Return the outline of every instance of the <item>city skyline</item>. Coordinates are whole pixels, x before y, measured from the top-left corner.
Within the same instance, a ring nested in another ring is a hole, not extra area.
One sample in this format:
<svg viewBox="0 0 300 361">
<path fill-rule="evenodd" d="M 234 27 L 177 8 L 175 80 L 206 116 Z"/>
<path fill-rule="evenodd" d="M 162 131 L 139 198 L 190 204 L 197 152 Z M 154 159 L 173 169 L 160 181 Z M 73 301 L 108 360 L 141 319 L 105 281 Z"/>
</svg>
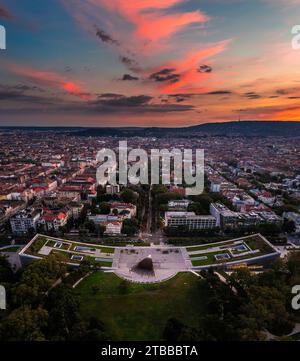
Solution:
<svg viewBox="0 0 300 361">
<path fill-rule="evenodd" d="M 264 0 L 245 1 L 241 0 L 224 1 L 166 0 L 147 1 L 66 0 L 53 0 L 42 5 L 30 0 L 19 1 L 2 1 L 0 8 L 0 23 L 7 29 L 7 50 L 1 50 L 0 57 L 1 73 L 0 92 L 0 125 L 67 126 L 144 126 L 183 127 L 202 123 L 240 120 L 300 120 L 299 104 L 300 92 L 298 63 L 300 52 L 292 48 L 292 29 L 298 20 L 300 1 Z"/>
</svg>

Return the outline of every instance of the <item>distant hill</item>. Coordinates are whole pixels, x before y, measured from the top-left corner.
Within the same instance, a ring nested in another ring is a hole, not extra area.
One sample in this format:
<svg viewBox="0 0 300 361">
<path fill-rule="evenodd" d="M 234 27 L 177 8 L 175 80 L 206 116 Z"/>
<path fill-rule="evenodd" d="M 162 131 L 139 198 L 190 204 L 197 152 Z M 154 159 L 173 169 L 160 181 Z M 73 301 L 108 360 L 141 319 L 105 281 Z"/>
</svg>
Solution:
<svg viewBox="0 0 300 361">
<path fill-rule="evenodd" d="M 189 137 L 193 135 L 198 136 L 212 135 L 219 136 L 246 136 L 250 137 L 257 136 L 272 136 L 295 137 L 300 136 L 300 122 L 252 121 L 245 122 L 210 123 L 184 128 L 90 128 L 78 130 L 75 134 L 82 136 L 123 136 L 125 137 L 140 136 L 166 137 L 165 136 L 180 137 L 184 136 Z"/>
<path fill-rule="evenodd" d="M 176 137 L 207 136 L 211 135 L 218 136 L 239 136 L 252 137 L 257 136 L 261 137 L 270 136 L 295 137 L 300 137 L 300 122 L 295 122 L 291 121 L 287 122 L 275 121 L 244 121 L 242 122 L 210 123 L 202 124 L 190 127 L 180 128 L 141 128 L 133 127 L 103 128 L 66 127 L 59 128 L 57 127 L 48 127 L 44 128 L 40 127 L 4 127 L 0 128 L 0 131 L 10 131 L 16 129 L 23 132 L 42 131 L 49 131 L 63 133 L 72 135 L 89 137 L 98 136 L 135 137 L 133 136 L 148 137 Z"/>
<path fill-rule="evenodd" d="M 231 136 L 235 135 L 244 136 L 276 136 L 291 137 L 300 136 L 300 122 L 296 122 L 266 121 L 247 121 L 243 122 L 214 123 L 208 123 L 201 125 L 190 127 L 184 131 L 195 133 L 199 132 L 213 135 L 222 135 Z"/>
</svg>

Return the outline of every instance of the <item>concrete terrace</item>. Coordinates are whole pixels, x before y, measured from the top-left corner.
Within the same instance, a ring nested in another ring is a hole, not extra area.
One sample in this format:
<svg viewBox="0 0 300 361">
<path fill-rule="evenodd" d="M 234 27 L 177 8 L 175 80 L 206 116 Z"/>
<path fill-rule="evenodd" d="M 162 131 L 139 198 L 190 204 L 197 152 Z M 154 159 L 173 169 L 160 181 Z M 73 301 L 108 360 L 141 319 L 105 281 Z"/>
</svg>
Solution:
<svg viewBox="0 0 300 361">
<path fill-rule="evenodd" d="M 165 248 L 152 247 L 142 248 L 128 248 L 116 250 L 114 258 L 113 268 L 115 268 L 115 273 L 120 277 L 128 280 L 132 282 L 143 283 L 152 283 L 164 281 L 173 277 L 180 272 L 185 272 L 189 270 L 189 266 L 186 262 L 181 248 Z M 154 273 L 140 272 L 133 269 L 138 263 L 150 255 L 153 261 Z"/>
<path fill-rule="evenodd" d="M 259 234 L 221 242 L 196 246 L 179 247 L 167 246 L 135 247 L 131 246 L 123 247 L 111 247 L 103 245 L 77 242 L 40 235 L 36 235 L 19 253 L 22 263 L 25 264 L 31 261 L 45 258 L 51 254 L 58 254 L 64 262 L 71 266 L 79 266 L 82 261 L 89 260 L 96 269 L 108 272 L 113 272 L 118 276 L 131 282 L 140 283 L 155 283 L 164 281 L 169 279 L 181 272 L 194 271 L 211 268 L 216 268 L 230 269 L 234 266 L 260 265 L 279 256 L 280 254 L 271 243 Z M 151 255 L 153 263 L 153 272 L 143 272 L 135 270 L 134 267 L 141 261 Z"/>
</svg>

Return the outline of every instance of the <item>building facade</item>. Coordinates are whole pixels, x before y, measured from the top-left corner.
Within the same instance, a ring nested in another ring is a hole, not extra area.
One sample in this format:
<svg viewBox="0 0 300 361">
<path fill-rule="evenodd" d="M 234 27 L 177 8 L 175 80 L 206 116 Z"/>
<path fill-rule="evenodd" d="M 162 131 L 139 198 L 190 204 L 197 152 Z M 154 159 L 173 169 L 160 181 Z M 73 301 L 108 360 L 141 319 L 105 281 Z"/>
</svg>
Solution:
<svg viewBox="0 0 300 361">
<path fill-rule="evenodd" d="M 10 219 L 10 223 L 13 234 L 25 234 L 32 230 L 35 231 L 37 227 L 37 225 L 41 215 L 39 211 L 32 209 L 25 209 L 12 216 Z"/>
<path fill-rule="evenodd" d="M 212 216 L 208 215 L 197 215 L 193 212 L 165 212 L 165 227 L 177 228 L 181 226 L 189 227 L 189 231 L 190 230 L 212 229 L 216 227 L 216 218 Z"/>
</svg>

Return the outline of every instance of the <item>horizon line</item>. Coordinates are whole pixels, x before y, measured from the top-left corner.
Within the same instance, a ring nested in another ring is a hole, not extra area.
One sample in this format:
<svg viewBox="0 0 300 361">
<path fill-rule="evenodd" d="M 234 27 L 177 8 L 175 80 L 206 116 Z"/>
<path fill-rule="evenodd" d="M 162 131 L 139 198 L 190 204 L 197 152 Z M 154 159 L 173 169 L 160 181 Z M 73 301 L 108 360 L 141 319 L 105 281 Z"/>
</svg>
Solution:
<svg viewBox="0 0 300 361">
<path fill-rule="evenodd" d="M 95 126 L 91 125 L 83 126 L 71 125 L 67 126 L 55 125 L 48 125 L 50 126 L 44 125 L 0 125 L 0 129 L 9 128 L 14 128 L 18 129 L 23 128 L 36 128 L 45 129 L 50 128 L 55 129 L 59 128 L 62 129 L 66 128 L 81 129 L 185 129 L 211 124 L 216 124 L 239 123 L 270 123 L 274 122 L 279 123 L 300 123 L 300 120 L 242 120 L 237 120 L 233 121 L 218 121 L 201 123 L 193 125 L 185 126 L 181 127 L 179 126 L 169 127 L 159 126 L 161 127 L 155 126 L 151 127 L 151 126 Z"/>
</svg>

